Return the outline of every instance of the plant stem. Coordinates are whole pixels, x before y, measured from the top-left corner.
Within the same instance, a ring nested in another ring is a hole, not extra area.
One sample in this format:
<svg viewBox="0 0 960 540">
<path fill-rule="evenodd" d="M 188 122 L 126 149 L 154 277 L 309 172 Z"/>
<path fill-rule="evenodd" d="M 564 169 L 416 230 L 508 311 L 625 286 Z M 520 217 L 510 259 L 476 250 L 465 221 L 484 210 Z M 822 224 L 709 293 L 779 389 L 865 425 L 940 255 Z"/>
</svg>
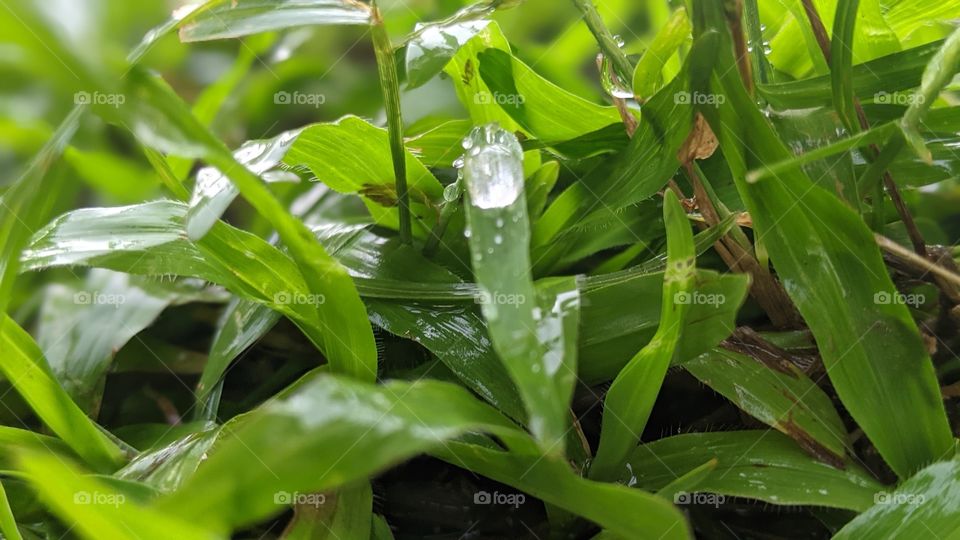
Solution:
<svg viewBox="0 0 960 540">
<path fill-rule="evenodd" d="M 406 174 L 406 157 L 403 138 L 403 125 L 399 94 L 399 83 L 394 56 L 394 50 L 379 10 L 375 3 L 372 7 L 372 34 L 380 81 L 387 116 L 389 137 L 399 205 L 399 232 L 401 241 L 406 244 L 412 244 L 411 214 Z"/>
<path fill-rule="evenodd" d="M 574 5 L 582 12 L 586 24 L 598 43 L 604 55 L 613 65 L 617 74 L 622 81 L 632 81 L 634 68 L 633 64 L 622 49 L 620 44 L 606 26 L 599 14 L 592 0 L 573 0 Z"/>
</svg>

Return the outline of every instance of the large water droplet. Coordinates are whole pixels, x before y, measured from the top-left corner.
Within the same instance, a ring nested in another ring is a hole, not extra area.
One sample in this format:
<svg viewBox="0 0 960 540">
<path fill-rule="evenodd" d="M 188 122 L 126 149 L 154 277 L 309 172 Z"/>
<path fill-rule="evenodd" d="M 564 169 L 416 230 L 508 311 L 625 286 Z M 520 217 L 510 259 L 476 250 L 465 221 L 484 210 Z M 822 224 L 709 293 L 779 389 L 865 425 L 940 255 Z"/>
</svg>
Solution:
<svg viewBox="0 0 960 540">
<path fill-rule="evenodd" d="M 515 202 L 523 191 L 524 181 L 522 166 L 522 148 L 514 135 L 494 123 L 474 128 L 466 139 L 470 141 L 471 148 L 465 159 L 465 178 L 470 196 L 471 204 L 482 209 L 503 208 Z"/>
</svg>

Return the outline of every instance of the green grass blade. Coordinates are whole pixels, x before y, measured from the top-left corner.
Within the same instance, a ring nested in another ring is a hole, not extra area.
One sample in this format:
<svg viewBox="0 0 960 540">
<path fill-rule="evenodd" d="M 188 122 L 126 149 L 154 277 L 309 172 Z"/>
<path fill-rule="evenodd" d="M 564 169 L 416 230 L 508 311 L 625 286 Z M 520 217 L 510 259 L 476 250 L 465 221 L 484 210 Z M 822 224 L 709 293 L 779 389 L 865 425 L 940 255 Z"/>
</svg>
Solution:
<svg viewBox="0 0 960 540">
<path fill-rule="evenodd" d="M 684 516 L 665 499 L 642 490 L 612 483 L 595 482 L 575 475 L 566 463 L 517 453 L 511 453 L 458 442 L 451 442 L 433 453 L 451 464 L 465 468 L 511 486 L 571 513 L 582 516 L 626 538 L 635 538 L 638 534 L 661 539 L 689 539 L 691 535 Z"/>
<path fill-rule="evenodd" d="M 172 537 L 188 540 L 211 540 L 224 537 L 185 521 L 138 504 L 128 494 L 115 490 L 113 485 L 96 478 L 82 475 L 76 468 L 57 458 L 38 453 L 22 452 L 20 456 L 20 467 L 42 499 L 63 522 L 75 528 L 79 535 L 90 540 L 109 538 L 117 539 L 134 537 L 144 540 L 159 540 Z"/>
<path fill-rule="evenodd" d="M 872 505 L 875 495 L 884 487 L 858 465 L 848 462 L 842 470 L 816 460 L 805 453 L 789 438 L 775 431 L 734 431 L 730 432 L 695 433 L 673 436 L 640 446 L 633 452 L 629 461 L 631 469 L 622 473 L 617 480 L 635 482 L 640 489 L 660 490 L 712 459 L 717 459 L 717 467 L 698 483 L 694 490 L 727 496 L 749 498 L 780 505 L 813 505 L 862 511 Z"/>
<path fill-rule="evenodd" d="M 790 158 L 790 154 L 758 110 L 736 74 L 731 44 L 722 45 L 716 72 L 726 100 L 719 108 L 703 110 L 718 137 L 741 197 L 746 204 L 786 290 L 816 337 L 828 374 L 843 403 L 885 459 L 900 476 L 907 476 L 950 450 L 952 439 L 932 365 L 906 306 L 881 300 L 897 294 L 871 233 L 861 219 L 833 195 L 812 183 L 802 171 L 794 171 L 770 181 L 749 184 L 745 179 L 748 162 L 773 163 Z M 725 33 L 723 15 L 707 2 L 698 2 L 699 12 Z"/>
<path fill-rule="evenodd" d="M 641 100 L 654 95 L 659 87 L 663 69 L 669 59 L 690 39 L 691 25 L 685 8 L 681 7 L 674 12 L 665 26 L 659 29 L 657 33 L 641 57 L 634 71 L 632 80 L 633 92 Z"/>
<path fill-rule="evenodd" d="M 6 490 L 0 482 L 0 531 L 7 540 L 22 540 L 22 536 L 19 531 L 7 496 Z"/>
<path fill-rule="evenodd" d="M 960 495 L 960 462 L 953 460 L 935 463 L 921 470 L 891 492 L 877 492 L 874 498 L 875 504 L 846 525 L 833 538 L 837 540 L 868 538 L 918 538 L 922 537 L 955 538 L 960 534 L 960 515 L 956 511 L 955 502 Z"/>
<path fill-rule="evenodd" d="M 288 526 L 284 534 L 284 539 L 295 540 L 337 540 L 349 538 L 366 539 L 371 538 L 373 522 L 372 508 L 373 494 L 369 483 L 365 482 L 355 486 L 350 486 L 328 495 L 324 494 L 304 497 L 305 502 L 294 506 L 294 518 Z"/>
<path fill-rule="evenodd" d="M 371 25 L 371 12 L 368 6 L 358 1 L 350 0 L 211 0 L 195 10 L 186 22 L 180 25 L 180 39 L 186 42 L 235 38 L 258 33 L 310 25 Z"/>
<path fill-rule="evenodd" d="M 829 62 L 830 66 L 834 107 L 849 132 L 854 133 L 860 131 L 854 104 L 854 93 L 852 72 L 854 52 L 854 34 L 857 22 L 860 0 L 847 0 L 842 2 L 837 2 L 836 13 L 834 20 Z"/>
<path fill-rule="evenodd" d="M 54 377 L 39 348 L 30 336 L 14 321 L 4 314 L 0 320 L 0 344 L 4 353 L 0 368 L 4 376 L 31 407 L 41 420 L 91 466 L 97 470 L 108 471 L 115 469 L 124 459 L 123 453 L 83 412 L 70 398 Z"/>
<path fill-rule="evenodd" d="M 536 306 L 537 293 L 532 280 L 529 250 L 530 233 L 522 169 L 522 150 L 514 135 L 493 124 L 474 129 L 464 142 L 466 153 L 463 172 L 467 187 L 467 220 L 474 275 L 480 288 L 479 299 L 493 345 L 518 388 L 528 411 L 529 427 L 546 452 L 563 455 L 563 434 L 569 421 L 567 412 L 572 381 L 565 365 L 550 363 L 538 338 L 539 310 Z"/>
<path fill-rule="evenodd" d="M 752 416 L 789 436 L 812 455 L 830 463 L 843 463 L 848 445 L 846 430 L 841 419 L 827 395 L 786 358 L 778 359 L 768 358 L 766 352 L 758 352 L 764 360 L 722 348 L 717 348 L 681 365 L 689 372 Z"/>
<path fill-rule="evenodd" d="M 195 153 L 226 174 L 244 197 L 277 231 L 281 240 L 289 249 L 300 270 L 311 294 L 325 300 L 309 305 L 321 329 L 315 340 L 335 370 L 368 380 L 376 378 L 376 347 L 364 307 L 346 270 L 324 250 L 312 232 L 299 220 L 291 215 L 264 184 L 258 176 L 236 161 L 232 153 L 191 115 L 183 103 L 170 89 L 153 78 L 132 72 L 130 76 L 136 90 L 146 102 L 139 101 L 136 107 L 125 112 L 134 132 L 146 142 L 190 155 Z M 165 119 L 160 131 L 148 119 Z"/>
<path fill-rule="evenodd" d="M 530 440 L 503 417 L 458 386 L 434 381 L 393 382 L 378 386 L 335 376 L 321 374 L 308 377 L 288 392 L 226 426 L 217 448 L 182 489 L 160 502 L 160 507 L 194 522 L 230 528 L 252 523 L 283 511 L 291 494 L 305 494 L 334 489 L 365 478 L 416 454 L 442 445 L 447 440 L 469 431 L 492 431 L 513 445 Z"/>
<path fill-rule="evenodd" d="M 664 220 L 667 226 L 668 266 L 664 277 L 662 309 L 658 330 L 649 344 L 644 347 L 617 376 L 607 393 L 604 402 L 604 412 L 600 442 L 590 473 L 592 478 L 609 479 L 617 475 L 631 449 L 636 445 L 649 417 L 667 369 L 674 357 L 693 297 L 695 274 L 695 252 L 692 232 L 684 210 L 673 192 L 668 190 L 664 198 Z"/>
</svg>

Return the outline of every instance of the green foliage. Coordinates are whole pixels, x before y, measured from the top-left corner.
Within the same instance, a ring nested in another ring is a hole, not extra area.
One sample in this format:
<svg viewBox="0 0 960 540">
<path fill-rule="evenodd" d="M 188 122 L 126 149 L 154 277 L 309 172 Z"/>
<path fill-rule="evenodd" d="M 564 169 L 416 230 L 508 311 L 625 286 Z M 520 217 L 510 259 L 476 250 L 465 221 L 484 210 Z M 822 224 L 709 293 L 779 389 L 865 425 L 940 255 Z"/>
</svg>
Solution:
<svg viewBox="0 0 960 540">
<path fill-rule="evenodd" d="M 960 282 L 957 215 L 960 117 L 953 81 L 960 68 L 960 2 L 916 0 L 583 1 L 213 0 L 166 14 L 167 2 L 9 2 L 0 21 L 0 162 L 9 173 L 0 185 L 0 527 L 4 538 L 332 538 L 826 538 L 956 537 L 959 533 L 955 401 L 960 394 Z"/>
</svg>

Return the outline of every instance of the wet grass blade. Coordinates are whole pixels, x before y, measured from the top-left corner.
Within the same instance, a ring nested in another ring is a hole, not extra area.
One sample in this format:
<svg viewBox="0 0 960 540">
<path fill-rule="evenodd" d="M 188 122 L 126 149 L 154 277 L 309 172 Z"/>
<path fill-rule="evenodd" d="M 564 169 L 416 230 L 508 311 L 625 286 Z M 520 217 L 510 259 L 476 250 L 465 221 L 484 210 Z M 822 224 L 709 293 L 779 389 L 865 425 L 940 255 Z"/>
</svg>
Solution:
<svg viewBox="0 0 960 540">
<path fill-rule="evenodd" d="M 828 396 L 787 358 L 775 358 L 765 351 L 758 351 L 759 359 L 723 348 L 716 348 L 711 351 L 681 364 L 689 372 L 752 416 L 791 437 L 813 456 L 832 464 L 843 463 L 849 443 L 844 425 Z"/>
<path fill-rule="evenodd" d="M 326 491 L 363 479 L 416 454 L 443 445 L 445 441 L 469 431 L 491 431 L 511 445 L 531 452 L 530 439 L 503 417 L 460 387 L 435 381 L 393 382 L 377 386 L 327 374 L 308 375 L 276 399 L 226 425 L 217 449 L 201 466 L 184 487 L 160 502 L 159 507 L 195 522 L 229 530 L 285 511 L 291 493 L 312 493 Z M 238 470 L 244 470 L 244 475 L 233 474 Z"/>
<path fill-rule="evenodd" d="M 43 422 L 92 467 L 101 471 L 112 471 L 123 462 L 125 456 L 119 447 L 96 426 L 71 399 L 58 383 L 35 342 L 15 321 L 3 314 L 0 320 L 0 343 L 4 352 L 0 367 L 3 374 Z"/>
<path fill-rule="evenodd" d="M 842 470 L 816 460 L 805 453 L 789 438 L 775 431 L 735 431 L 730 432 L 695 433 L 673 436 L 640 446 L 632 454 L 629 461 L 631 467 L 620 474 L 617 480 L 634 483 L 641 489 L 659 490 L 713 459 L 718 461 L 716 468 L 696 485 L 695 491 L 754 499 L 780 505 L 813 505 L 862 511 L 872 505 L 875 495 L 884 487 L 858 465 L 848 462 Z"/>
<path fill-rule="evenodd" d="M 316 321 L 321 329 L 315 337 L 315 341 L 328 358 L 334 369 L 367 380 L 376 378 L 376 347 L 364 307 L 346 270 L 324 250 L 311 230 L 288 212 L 258 176 L 239 163 L 223 144 L 195 119 L 180 98 L 159 81 L 147 75 L 134 71 L 128 76 L 136 92 L 146 103 L 138 99 L 135 107 L 122 113 L 128 120 L 127 124 L 145 142 L 175 153 L 203 157 L 232 181 L 243 196 L 276 230 L 297 264 L 311 294 L 325 301 L 315 302 L 307 308 L 315 312 Z M 159 125 L 149 119 L 165 119 Z"/>
<path fill-rule="evenodd" d="M 931 360 L 924 349 L 917 327 L 904 305 L 882 300 L 897 294 L 871 233 L 861 219 L 832 194 L 814 185 L 802 171 L 793 171 L 772 180 L 750 184 L 744 180 L 750 162 L 773 163 L 790 158 L 789 150 L 779 140 L 745 90 L 735 70 L 732 47 L 727 39 L 722 42 L 716 72 L 721 84 L 713 89 L 726 95 L 724 103 L 703 111 L 718 137 L 740 195 L 750 211 L 756 232 L 763 236 L 772 261 L 785 288 L 815 336 L 829 376 L 842 401 L 887 462 L 903 478 L 951 450 L 952 440 Z M 700 22 L 727 36 L 723 14 L 708 2 L 697 2 Z"/>
<path fill-rule="evenodd" d="M 544 314 L 536 304 L 537 292 L 532 279 L 529 250 L 530 234 L 522 169 L 522 151 L 515 136 L 493 124 L 475 128 L 463 143 L 466 150 L 463 173 L 467 188 L 466 207 L 473 271 L 480 290 L 479 300 L 493 345 L 515 383 L 526 406 L 530 428 L 545 452 L 563 455 L 563 435 L 569 422 L 568 408 L 572 381 L 568 366 L 550 361 L 538 337 L 538 329 Z M 563 328 L 556 329 L 562 335 Z"/>
<path fill-rule="evenodd" d="M 258 33 L 310 25 L 371 25 L 370 7 L 360 2 L 352 0 L 279 0 L 211 0 L 194 11 L 189 20 L 180 26 L 180 39 L 186 42 L 234 38 Z"/>
<path fill-rule="evenodd" d="M 604 412 L 599 446 L 590 471 L 591 478 L 607 480 L 617 476 L 626 458 L 637 443 L 652 409 L 668 367 L 676 352 L 693 296 L 695 276 L 695 252 L 692 232 L 684 210 L 673 192 L 668 190 L 664 197 L 664 221 L 667 227 L 668 265 L 664 276 L 662 308 L 658 329 L 652 340 L 634 356 L 614 380 L 604 399 Z"/>
<path fill-rule="evenodd" d="M 224 537 L 190 523 L 156 511 L 134 501 L 131 495 L 114 489 L 114 485 L 93 477 L 82 475 L 75 467 L 56 457 L 24 451 L 19 454 L 19 467 L 45 503 L 63 522 L 73 526 L 82 537 L 92 540 L 106 538 L 128 538 L 132 535 L 143 540 L 158 540 L 173 537 L 189 540 L 212 540 Z"/>
<path fill-rule="evenodd" d="M 890 492 L 877 492 L 874 498 L 875 504 L 849 523 L 834 536 L 834 540 L 843 540 L 863 538 L 912 538 L 921 537 L 954 538 L 960 533 L 960 515 L 956 511 L 955 502 L 960 495 L 960 462 L 953 460 L 935 463 L 923 469 Z"/>
</svg>

